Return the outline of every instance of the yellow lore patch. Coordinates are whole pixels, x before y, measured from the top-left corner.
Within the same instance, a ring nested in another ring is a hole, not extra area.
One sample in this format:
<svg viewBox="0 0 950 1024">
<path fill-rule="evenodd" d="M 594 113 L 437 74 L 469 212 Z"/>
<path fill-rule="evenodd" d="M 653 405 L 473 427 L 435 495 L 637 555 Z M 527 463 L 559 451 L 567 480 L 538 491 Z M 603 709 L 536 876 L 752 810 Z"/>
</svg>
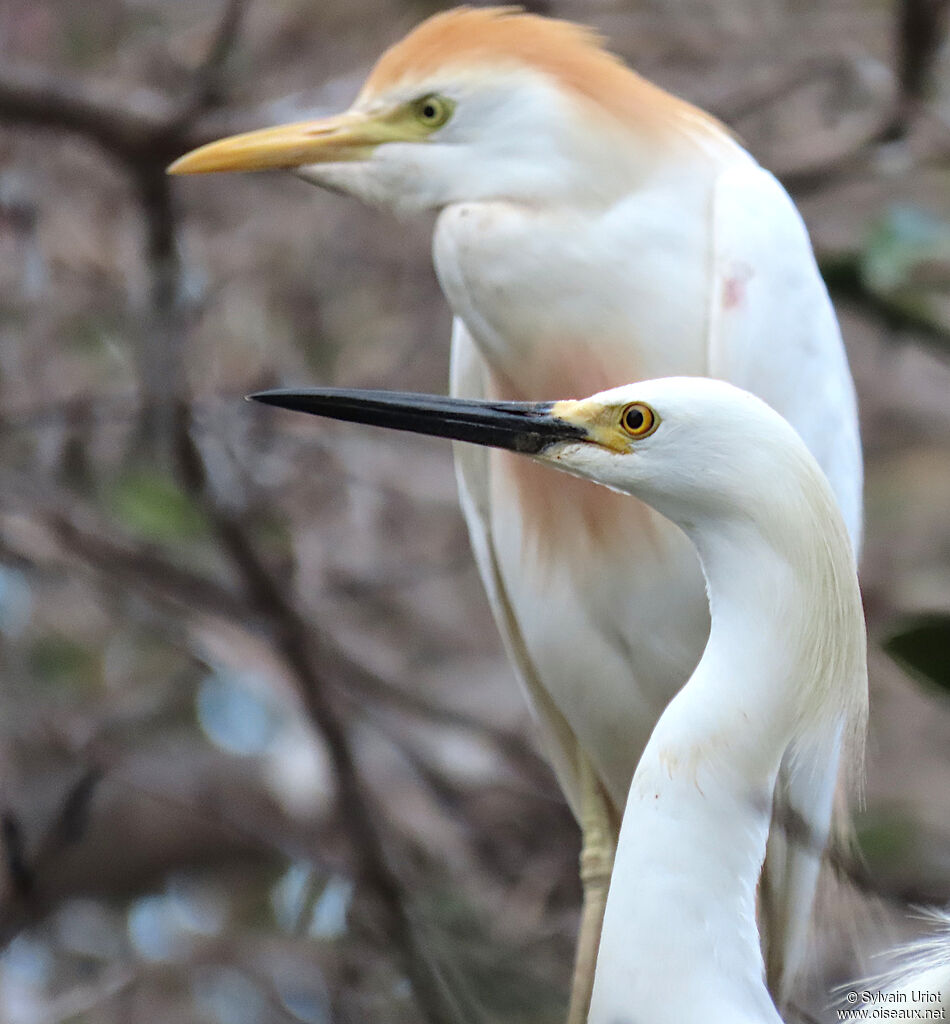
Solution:
<svg viewBox="0 0 950 1024">
<path fill-rule="evenodd" d="M 589 441 L 607 449 L 619 453 L 627 453 L 633 450 L 635 438 L 623 428 L 623 414 L 628 406 L 609 405 L 590 399 L 583 400 L 567 400 L 555 402 L 551 410 L 551 414 L 573 425 L 583 428 L 587 433 Z"/>
</svg>

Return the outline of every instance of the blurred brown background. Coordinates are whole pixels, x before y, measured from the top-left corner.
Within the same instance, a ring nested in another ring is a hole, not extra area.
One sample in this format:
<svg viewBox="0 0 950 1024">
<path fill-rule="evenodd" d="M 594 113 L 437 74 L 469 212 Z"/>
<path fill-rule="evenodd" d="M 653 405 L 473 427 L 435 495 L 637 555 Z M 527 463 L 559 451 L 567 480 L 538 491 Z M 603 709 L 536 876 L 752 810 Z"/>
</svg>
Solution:
<svg viewBox="0 0 950 1024">
<path fill-rule="evenodd" d="M 347 106 L 376 55 L 440 3 L 335 1 L 5 0 L 0 15 L 0 1020 L 14 1024 L 178 1022 L 558 1022 L 563 1012 L 578 902 L 576 829 L 536 748 L 529 717 L 499 646 L 458 513 L 448 444 L 286 417 L 244 404 L 242 394 L 265 385 L 327 383 L 445 391 L 450 319 L 430 266 L 426 219 L 403 224 L 281 174 L 167 180 L 163 166 L 190 146 L 224 133 Z M 531 6 L 596 26 L 639 71 L 723 117 L 799 201 L 837 303 L 860 395 L 867 462 L 867 533 L 862 579 L 872 640 L 868 805 L 857 818 L 864 863 L 841 865 L 828 917 L 857 908 L 868 948 L 908 933 L 907 904 L 950 900 L 950 59 L 947 0 L 574 0 Z M 827 1020 L 826 987 L 861 968 L 846 934 L 832 932 L 800 1019 Z"/>
</svg>

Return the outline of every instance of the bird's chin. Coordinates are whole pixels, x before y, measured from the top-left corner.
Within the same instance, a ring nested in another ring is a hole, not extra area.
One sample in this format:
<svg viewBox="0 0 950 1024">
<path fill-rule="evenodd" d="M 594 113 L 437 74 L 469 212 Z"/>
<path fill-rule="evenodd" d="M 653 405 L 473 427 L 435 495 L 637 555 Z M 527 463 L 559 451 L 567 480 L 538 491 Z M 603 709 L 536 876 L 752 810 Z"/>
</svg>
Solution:
<svg viewBox="0 0 950 1024">
<path fill-rule="evenodd" d="M 569 442 L 559 442 L 546 449 L 537 457 L 538 461 L 554 466 L 563 471 L 583 479 L 592 479 L 592 475 L 595 471 L 590 454 L 593 446 L 588 443 L 568 441 Z"/>
<path fill-rule="evenodd" d="M 622 454 L 592 443 L 567 441 L 552 446 L 537 457 L 538 461 L 546 463 L 579 478 L 595 482 L 619 493 L 641 497 L 639 482 L 634 474 L 635 467 L 630 454 Z"/>
<path fill-rule="evenodd" d="M 398 218 L 409 218 L 434 206 L 419 185 L 418 175 L 413 177 L 414 168 L 407 169 L 385 161 L 371 158 L 364 160 L 305 165 L 292 169 L 295 175 L 310 183 L 330 192 L 353 197 L 369 206 L 395 214 Z"/>
<path fill-rule="evenodd" d="M 296 175 L 302 178 L 312 184 L 316 184 L 324 191 L 339 195 L 345 196 L 349 194 L 349 190 L 342 185 L 335 183 L 331 184 L 317 181 L 313 178 L 303 174 Z"/>
<path fill-rule="evenodd" d="M 381 168 L 371 159 L 304 165 L 293 169 L 293 173 L 304 180 L 325 190 L 341 195 L 351 196 L 369 206 L 389 210 L 393 208 L 393 190 L 386 184 Z"/>
<path fill-rule="evenodd" d="M 293 169 L 294 175 L 325 190 L 342 195 L 354 195 L 361 199 L 359 185 L 364 175 L 361 171 L 361 164 L 354 162 L 341 162 L 337 163 L 321 163 L 301 166 Z"/>
</svg>

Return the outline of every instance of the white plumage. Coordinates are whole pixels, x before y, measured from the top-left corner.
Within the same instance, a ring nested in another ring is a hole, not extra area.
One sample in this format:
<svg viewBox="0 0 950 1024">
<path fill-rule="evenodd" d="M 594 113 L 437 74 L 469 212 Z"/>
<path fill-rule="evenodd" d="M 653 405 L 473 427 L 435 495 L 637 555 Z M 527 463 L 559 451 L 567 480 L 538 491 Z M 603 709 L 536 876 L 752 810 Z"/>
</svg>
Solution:
<svg viewBox="0 0 950 1024">
<path fill-rule="evenodd" d="M 719 376 L 755 393 L 790 420 L 827 474 L 857 549 L 861 530 L 861 460 L 854 392 L 837 324 L 800 218 L 784 190 L 712 119 L 640 78 L 603 50 L 594 35 L 576 26 L 501 9 L 460 9 L 434 16 L 382 56 L 350 111 L 336 118 L 265 130 L 206 146 L 173 165 L 178 173 L 287 166 L 310 180 L 403 213 L 437 210 L 433 260 L 454 317 L 451 382 L 453 394 L 519 400 L 589 393 L 632 380 L 671 375 Z M 457 458 L 461 498 L 481 574 L 512 659 L 534 707 L 561 785 L 584 828 L 593 905 L 609 867 L 609 851 L 598 837 L 617 826 L 635 766 L 659 714 L 695 668 L 707 636 L 708 619 L 700 567 L 684 535 L 648 508 L 583 482 L 558 480 L 508 453 L 466 449 Z M 782 830 L 773 828 L 762 897 L 771 984 L 784 999 L 799 964 L 819 865 L 813 850 L 789 844 Z M 778 786 L 821 844 L 828 832 L 839 756 L 839 738 L 828 730 L 780 768 Z M 582 996 L 571 1019 L 582 1019 Z"/>
<path fill-rule="evenodd" d="M 781 1019 L 767 988 L 756 913 L 757 887 L 766 851 L 776 784 L 782 764 L 812 764 L 814 752 L 845 742 L 853 763 L 861 764 L 867 705 L 867 677 L 863 612 L 849 536 L 826 477 L 793 428 L 762 401 L 724 382 L 698 378 L 674 378 L 633 383 L 578 401 L 514 405 L 360 392 L 266 393 L 258 397 L 278 406 L 471 440 L 533 455 L 537 461 L 585 478 L 642 500 L 682 530 L 699 554 L 708 589 L 712 625 L 708 643 L 691 678 L 663 711 L 639 759 L 626 802 L 605 916 L 589 1017 L 590 1024 L 777 1024 Z M 583 685 L 593 694 L 601 693 L 598 665 L 590 664 Z"/>
<path fill-rule="evenodd" d="M 885 963 L 882 969 L 867 977 L 838 987 L 838 994 L 857 993 L 857 998 L 843 1001 L 844 1005 L 867 1008 L 868 1002 L 882 1004 L 893 994 L 894 1002 L 913 1004 L 914 1009 L 933 1012 L 933 1016 L 920 1019 L 945 1019 L 947 1007 L 950 1003 L 950 908 L 921 908 L 916 915 L 926 926 L 924 934 L 886 951 L 879 951 L 877 955 Z"/>
</svg>

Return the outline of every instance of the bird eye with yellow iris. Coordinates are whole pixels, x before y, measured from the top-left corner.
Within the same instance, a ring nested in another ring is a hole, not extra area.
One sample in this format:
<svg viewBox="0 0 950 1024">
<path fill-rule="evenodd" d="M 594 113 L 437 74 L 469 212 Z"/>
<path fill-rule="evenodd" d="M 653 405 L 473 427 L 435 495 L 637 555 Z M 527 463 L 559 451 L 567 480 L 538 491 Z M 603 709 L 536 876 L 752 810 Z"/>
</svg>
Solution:
<svg viewBox="0 0 950 1024">
<path fill-rule="evenodd" d="M 621 414 L 621 425 L 624 431 L 630 436 L 638 439 L 648 436 L 654 432 L 660 422 L 659 418 L 649 406 L 643 403 L 632 403 L 624 408 Z"/>
<path fill-rule="evenodd" d="M 450 119 L 455 107 L 454 102 L 446 97 L 435 94 L 428 94 L 413 101 L 412 108 L 415 116 L 419 124 L 431 130 L 441 127 Z"/>
</svg>

